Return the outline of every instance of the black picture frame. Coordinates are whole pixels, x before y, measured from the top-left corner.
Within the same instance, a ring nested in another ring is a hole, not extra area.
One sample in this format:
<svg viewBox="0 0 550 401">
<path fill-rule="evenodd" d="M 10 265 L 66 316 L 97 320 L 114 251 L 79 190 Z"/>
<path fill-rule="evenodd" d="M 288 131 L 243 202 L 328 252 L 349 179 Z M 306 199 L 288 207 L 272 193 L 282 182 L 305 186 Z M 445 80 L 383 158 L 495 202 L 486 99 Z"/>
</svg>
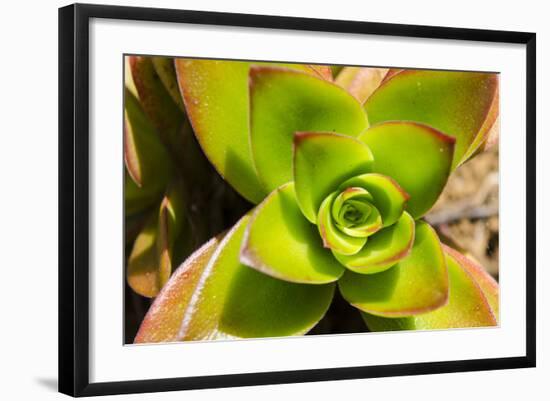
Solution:
<svg viewBox="0 0 550 401">
<path fill-rule="evenodd" d="M 534 367 L 536 362 L 536 307 L 535 303 L 536 257 L 535 153 L 536 139 L 536 33 L 424 26 L 257 15 L 147 8 L 77 4 L 59 8 L 59 391 L 72 396 L 86 396 L 242 386 L 410 375 Z M 515 357 L 388 365 L 255 373 L 114 382 L 90 383 L 89 376 L 89 193 L 89 100 L 89 24 L 91 18 L 168 22 L 210 25 L 361 34 L 522 44 L 526 46 L 526 87 L 527 201 L 526 286 L 526 352 L 524 356 Z"/>
</svg>

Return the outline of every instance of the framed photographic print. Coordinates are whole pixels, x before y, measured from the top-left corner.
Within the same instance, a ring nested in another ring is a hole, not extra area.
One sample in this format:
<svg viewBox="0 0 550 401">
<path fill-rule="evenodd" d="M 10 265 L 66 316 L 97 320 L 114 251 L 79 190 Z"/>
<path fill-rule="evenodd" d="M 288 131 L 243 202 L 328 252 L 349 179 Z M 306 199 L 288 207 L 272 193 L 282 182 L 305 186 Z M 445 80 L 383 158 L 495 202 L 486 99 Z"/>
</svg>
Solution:
<svg viewBox="0 0 550 401">
<path fill-rule="evenodd" d="M 59 9 L 59 179 L 59 388 L 62 393 L 81 396 L 530 367 L 535 364 L 535 33 L 529 33 L 191 11 L 78 4 Z"/>
</svg>

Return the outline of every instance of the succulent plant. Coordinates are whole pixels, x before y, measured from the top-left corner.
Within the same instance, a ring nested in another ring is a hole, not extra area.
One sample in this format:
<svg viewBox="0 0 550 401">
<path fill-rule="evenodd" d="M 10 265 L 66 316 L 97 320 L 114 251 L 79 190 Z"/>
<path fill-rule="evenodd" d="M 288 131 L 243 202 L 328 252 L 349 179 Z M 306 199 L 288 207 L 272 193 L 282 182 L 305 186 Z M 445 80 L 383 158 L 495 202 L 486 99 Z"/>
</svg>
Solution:
<svg viewBox="0 0 550 401">
<path fill-rule="evenodd" d="M 134 342 L 148 342 L 299 335 L 307 333 L 323 318 L 337 291 L 353 306 L 371 331 L 492 326 L 498 322 L 498 285 L 481 266 L 441 242 L 436 231 L 422 218 L 437 201 L 451 173 L 485 147 L 498 118 L 498 76 L 487 73 L 359 68 L 211 60 L 138 58 L 130 61 L 130 72 L 139 96 L 132 95 L 132 82 L 127 82 L 126 111 L 126 220 L 151 207 L 158 212 L 147 212 L 128 260 L 128 282 L 137 293 L 155 298 L 140 327 Z M 218 234 L 189 256 L 171 276 L 172 269 L 197 243 L 194 227 L 207 223 L 208 213 L 197 214 L 198 224 L 188 219 L 191 189 L 201 185 L 200 155 L 187 133 L 193 132 L 204 154 L 227 183 L 255 206 L 226 231 Z"/>
</svg>

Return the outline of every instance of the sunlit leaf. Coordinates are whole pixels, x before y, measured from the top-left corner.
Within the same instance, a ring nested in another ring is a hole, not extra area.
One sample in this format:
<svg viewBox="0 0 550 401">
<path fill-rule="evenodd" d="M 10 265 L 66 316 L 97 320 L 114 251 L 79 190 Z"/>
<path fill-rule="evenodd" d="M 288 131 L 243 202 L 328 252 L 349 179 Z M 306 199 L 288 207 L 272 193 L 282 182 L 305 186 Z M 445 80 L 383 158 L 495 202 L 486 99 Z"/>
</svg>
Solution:
<svg viewBox="0 0 550 401">
<path fill-rule="evenodd" d="M 303 334 L 308 331 L 322 318 L 330 303 L 334 289 L 334 284 L 320 285 L 308 285 L 285 282 L 265 275 L 239 263 L 239 252 L 245 229 L 248 223 L 249 217 L 245 216 L 230 230 L 207 261 L 205 257 L 193 255 L 183 264 L 189 266 L 181 273 L 177 272 L 166 286 L 166 290 L 162 292 L 148 314 L 136 340 L 142 342 L 148 338 L 147 332 L 160 332 L 157 339 L 162 335 L 172 340 L 198 340 L 234 337 L 265 337 Z M 212 252 L 208 247 L 202 253 Z M 162 324 L 165 319 L 168 323 L 167 327 Z M 180 326 L 175 330 L 178 320 Z"/>
<path fill-rule="evenodd" d="M 446 254 L 462 267 L 466 271 L 468 272 L 480 287 L 488 302 L 495 317 L 498 322 L 499 316 L 499 285 L 495 280 L 484 268 L 473 261 L 450 247 L 443 244 L 443 248 Z"/>
<path fill-rule="evenodd" d="M 410 255 L 392 267 L 382 272 L 374 274 L 359 274 L 347 270 L 339 282 L 339 288 L 344 298 L 351 304 L 361 310 L 375 315 L 397 317 L 414 315 L 427 312 L 441 307 L 448 301 L 448 278 L 444 255 L 436 233 L 427 223 L 419 221 L 416 224 L 414 244 Z"/>
<path fill-rule="evenodd" d="M 371 127 L 358 138 L 365 142 L 371 150 L 374 156 L 374 166 L 373 171 L 390 177 L 396 181 L 410 196 L 406 209 L 415 219 L 425 214 L 433 205 L 438 198 L 446 183 L 449 175 L 452 161 L 454 145 L 454 138 L 447 136 L 432 128 L 421 124 L 406 122 L 388 122 Z"/>
<path fill-rule="evenodd" d="M 378 232 L 369 238 L 364 248 L 356 254 L 350 256 L 346 256 L 335 252 L 334 254 L 338 261 L 349 269 L 357 273 L 368 274 L 378 273 L 382 271 L 386 270 L 408 256 L 413 246 L 415 230 L 415 223 L 413 219 L 409 214 L 405 212 L 397 223 Z"/>
<path fill-rule="evenodd" d="M 444 133 L 456 138 L 456 146 L 454 150 L 453 170 L 481 144 L 481 140 L 471 148 L 476 138 L 485 136 L 485 131 L 490 129 L 496 115 L 490 111 L 498 91 L 498 75 L 493 73 L 485 73 L 449 71 L 406 70 L 395 74 L 388 79 L 370 96 L 365 105 L 371 124 L 395 120 L 415 121 L 427 124 Z"/>
<path fill-rule="evenodd" d="M 371 151 L 364 143 L 352 137 L 327 133 L 300 132 L 295 134 L 294 145 L 294 179 L 297 197 L 301 210 L 310 222 L 316 222 L 321 202 L 345 180 L 354 176 L 372 171 L 373 159 Z"/>
<path fill-rule="evenodd" d="M 256 209 L 252 217 L 244 239 L 241 254 L 241 261 L 245 264 L 252 267 L 265 274 L 291 282 L 319 284 L 336 281 L 343 273 L 344 267 L 337 262 L 329 250 L 324 248 L 316 226 L 308 222 L 301 212 L 297 204 L 293 183 L 289 183 L 272 192 Z"/>
<path fill-rule="evenodd" d="M 478 153 L 489 148 L 498 142 L 500 127 L 499 108 L 500 104 L 499 93 L 499 88 L 497 84 L 496 92 L 486 118 L 476 137 L 474 139 L 463 157 L 462 162 L 464 162 Z"/>
<path fill-rule="evenodd" d="M 136 343 L 145 343 L 177 341 L 184 314 L 203 271 L 224 235 L 221 235 L 210 240 L 188 258 L 174 273 L 171 278 L 163 288 L 151 306 L 142 322 L 134 341 Z"/>
<path fill-rule="evenodd" d="M 364 313 L 362 315 L 370 330 L 375 331 L 404 330 L 417 330 L 440 329 L 495 326 L 497 322 L 489 304 L 480 287 L 472 275 L 463 267 L 471 263 L 461 263 L 455 257 L 456 251 L 449 252 L 450 248 L 445 247 L 447 265 L 449 274 L 449 301 L 446 306 L 428 313 L 400 318 L 386 318 Z M 460 259 L 465 258 L 460 255 Z"/>
<path fill-rule="evenodd" d="M 366 115 L 357 101 L 344 90 L 336 85 L 311 75 L 287 69 L 268 67 L 253 67 L 250 71 L 250 142 L 255 165 L 261 181 L 268 192 L 292 180 L 292 149 L 293 139 L 296 132 L 334 132 L 357 137 L 368 125 Z"/>
<path fill-rule="evenodd" d="M 176 74 L 185 105 L 196 136 L 207 157 L 221 175 L 243 196 L 254 203 L 260 202 L 269 192 L 264 190 L 256 175 L 249 144 L 249 97 L 248 74 L 251 65 L 276 65 L 301 70 L 317 76 L 319 72 L 306 65 L 296 64 L 258 63 L 232 61 L 190 59 L 176 58 L 175 62 Z"/>
</svg>

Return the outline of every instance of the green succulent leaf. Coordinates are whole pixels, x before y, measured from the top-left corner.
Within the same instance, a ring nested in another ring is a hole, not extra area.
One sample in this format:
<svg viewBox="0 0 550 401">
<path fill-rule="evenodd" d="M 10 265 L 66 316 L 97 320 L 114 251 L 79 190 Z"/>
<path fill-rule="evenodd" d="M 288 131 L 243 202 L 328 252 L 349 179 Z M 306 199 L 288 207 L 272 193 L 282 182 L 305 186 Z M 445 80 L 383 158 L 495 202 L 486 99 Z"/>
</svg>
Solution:
<svg viewBox="0 0 550 401">
<path fill-rule="evenodd" d="M 134 80 L 132 76 L 132 69 L 130 65 L 130 57 L 125 57 L 124 60 L 124 71 L 125 89 L 131 91 L 129 92 L 137 98 L 139 98 L 139 96 Z"/>
<path fill-rule="evenodd" d="M 175 75 L 174 59 L 170 57 L 153 57 L 151 58 L 155 71 L 163 84 L 166 90 L 169 94 L 176 105 L 184 112 L 185 108 L 179 90 L 176 74 Z"/>
<path fill-rule="evenodd" d="M 127 280 L 130 287 L 137 293 L 146 297 L 155 297 L 170 277 L 175 254 L 179 256 L 182 253 L 174 252 L 174 245 L 187 224 L 183 194 L 180 186 L 173 182 L 162 200 L 158 209 L 154 211 L 136 238 L 128 260 L 127 273 Z M 180 241 L 179 246 L 184 245 L 190 241 Z"/>
<path fill-rule="evenodd" d="M 147 212 L 149 208 L 151 208 L 160 200 L 161 194 L 161 190 L 155 186 L 151 187 L 139 187 L 129 174 L 127 168 L 125 168 L 124 175 L 124 202 L 125 216 L 128 218 L 138 214 L 142 214 Z"/>
<path fill-rule="evenodd" d="M 499 320 L 499 285 L 491 275 L 481 266 L 452 248 L 443 244 L 442 245 L 444 250 L 448 258 L 452 258 L 457 263 L 466 271 L 469 273 L 481 289 L 497 321 Z"/>
<path fill-rule="evenodd" d="M 142 322 L 133 343 L 146 343 L 178 341 L 180 328 L 186 311 L 203 272 L 208 262 L 224 236 L 223 234 L 213 238 L 192 254 L 185 261 L 174 273 L 171 278 L 162 289 L 149 309 Z"/>
<path fill-rule="evenodd" d="M 413 121 L 427 124 L 444 133 L 456 138 L 452 168 L 454 169 L 469 157 L 482 142 L 481 138 L 485 137 L 498 113 L 498 75 L 493 73 L 405 70 L 392 73 L 369 98 L 365 105 L 371 124 L 394 120 Z"/>
<path fill-rule="evenodd" d="M 129 173 L 138 186 L 155 186 L 162 189 L 165 187 L 170 171 L 170 164 L 167 151 L 156 134 L 154 128 L 143 111 L 137 99 L 127 90 L 126 93 L 124 123 L 124 150 L 125 162 Z"/>
<path fill-rule="evenodd" d="M 124 122 L 124 157 L 127 173 L 125 180 L 125 198 L 126 214 L 132 214 L 143 210 L 150 206 L 161 197 L 163 191 L 172 173 L 172 166 L 168 153 L 155 132 L 154 128 L 143 111 L 138 101 L 128 89 L 126 91 Z"/>
<path fill-rule="evenodd" d="M 454 138 L 447 136 L 432 128 L 421 124 L 408 122 L 387 122 L 372 127 L 360 135 L 359 139 L 366 143 L 374 155 L 374 172 L 393 178 L 410 197 L 407 203 L 406 210 L 416 219 L 422 216 L 431 208 L 438 198 L 446 183 L 451 170 L 454 145 Z"/>
<path fill-rule="evenodd" d="M 184 115 L 178 107 L 165 87 L 154 66 L 152 57 L 132 56 L 128 56 L 129 62 L 130 70 L 140 104 L 161 138 L 170 150 L 181 150 L 182 144 L 182 140 L 179 129 L 184 120 Z"/>
<path fill-rule="evenodd" d="M 362 142 L 352 137 L 328 133 L 310 132 L 297 132 L 294 137 L 294 179 L 298 202 L 302 211 L 309 221 L 315 224 L 320 206 L 324 199 L 344 181 L 351 177 L 372 171 L 373 157 L 369 148 Z"/>
<path fill-rule="evenodd" d="M 295 132 L 335 132 L 355 137 L 368 126 L 366 115 L 361 106 L 353 97 L 340 87 L 317 77 L 288 69 L 268 67 L 252 67 L 250 71 L 250 141 L 255 168 L 266 191 L 271 191 L 283 184 L 292 180 L 292 146 Z M 308 218 L 313 215 L 308 211 Z"/>
<path fill-rule="evenodd" d="M 389 68 L 384 77 L 382 80 L 381 84 L 383 84 L 397 74 L 401 73 L 401 72 L 405 71 L 404 69 L 394 68 Z"/>
<path fill-rule="evenodd" d="M 358 252 L 364 246 L 367 241 L 367 237 L 357 237 L 351 236 L 345 233 L 334 225 L 332 214 L 332 207 L 334 200 L 338 195 L 337 191 L 326 197 L 321 206 L 319 211 L 318 224 L 318 228 L 325 247 L 338 252 L 344 255 L 352 255 Z"/>
<path fill-rule="evenodd" d="M 362 311 L 381 316 L 401 317 L 424 313 L 438 308 L 444 305 L 448 299 L 448 278 L 444 255 L 437 234 L 428 224 L 421 221 L 416 222 L 414 245 L 409 256 L 385 271 L 375 274 L 359 274 L 348 270 L 339 281 L 339 287 L 343 296 L 348 302 Z"/>
<path fill-rule="evenodd" d="M 144 227 L 136 238 L 130 255 L 128 259 L 127 272 L 126 276 L 128 284 L 133 291 L 145 297 L 153 297 L 157 295 L 161 287 L 159 267 L 159 260 L 157 250 L 158 232 L 157 234 L 158 222 L 158 215 L 153 213 Z"/>
<path fill-rule="evenodd" d="M 494 326 L 498 324 L 488 301 L 474 277 L 465 266 L 471 264 L 471 262 L 464 263 L 465 257 L 453 250 L 449 252 L 450 248 L 445 247 L 446 258 L 449 275 L 449 300 L 448 304 L 432 312 L 401 318 L 386 318 L 366 313 L 361 314 L 370 330 L 375 331 L 441 329 L 475 327 Z M 478 265 L 475 270 L 481 269 Z M 460 255 L 458 259 L 454 257 Z M 491 283 L 491 288 L 495 287 Z M 487 273 L 482 274 L 486 277 Z"/>
<path fill-rule="evenodd" d="M 369 237 L 367 244 L 356 254 L 349 256 L 334 252 L 336 259 L 350 270 L 362 274 L 369 274 L 378 273 L 388 269 L 400 261 L 409 256 L 411 250 L 414 242 L 415 228 L 415 223 L 413 218 L 405 211 L 396 224 L 381 230 Z"/>
<path fill-rule="evenodd" d="M 169 185 L 165 196 L 161 202 L 159 212 L 157 235 L 158 269 L 160 288 L 167 282 L 173 270 L 173 265 L 177 265 L 181 260 L 181 256 L 191 251 L 192 239 L 189 230 L 190 229 L 186 214 L 185 199 L 182 182 L 176 181 Z M 175 249 L 176 245 L 177 240 L 177 249 Z"/>
<path fill-rule="evenodd" d="M 308 65 L 294 64 L 259 63 L 215 60 L 185 59 L 175 59 L 176 74 L 187 112 L 197 139 L 209 160 L 220 174 L 242 195 L 253 203 L 258 203 L 270 192 L 264 190 L 256 174 L 249 145 L 249 70 L 251 65 L 274 65 L 297 69 L 317 76 L 326 74 L 326 68 L 312 68 Z"/>
<path fill-rule="evenodd" d="M 384 227 L 392 225 L 400 218 L 404 210 L 406 203 L 410 196 L 400 187 L 396 181 L 389 177 L 379 174 L 372 173 L 370 174 L 365 174 L 354 177 L 344 182 L 340 186 L 341 191 L 350 188 L 362 188 L 368 191 L 373 198 L 373 202 L 380 213 L 382 219 L 382 223 Z"/>
<path fill-rule="evenodd" d="M 291 283 L 272 278 L 239 263 L 239 252 L 244 233 L 249 220 L 248 214 L 240 220 L 227 234 L 207 261 L 203 257 L 193 266 L 200 271 L 191 275 L 178 274 L 166 285 L 169 289 L 178 286 L 181 293 L 192 294 L 186 297 L 168 289 L 160 295 L 148 315 L 156 311 L 158 315 L 156 319 L 158 323 L 162 322 L 162 314 L 175 313 L 180 324 L 175 337 L 173 327 L 168 331 L 174 340 L 198 340 L 234 337 L 240 338 L 297 335 L 306 333 L 323 317 L 331 301 L 334 290 L 334 284 L 320 285 L 310 285 Z M 145 318 L 145 324 L 150 328 L 155 326 L 152 319 Z M 145 339 L 145 329 L 140 330 L 138 340 Z M 169 299 L 172 295 L 177 295 L 177 300 Z M 177 284 L 176 280 L 184 281 Z"/>
<path fill-rule="evenodd" d="M 248 226 L 241 252 L 241 262 L 273 277 L 291 282 L 317 284 L 322 284 L 336 281 L 343 273 L 344 267 L 338 263 L 328 249 L 323 248 L 322 242 L 316 227 L 308 222 L 298 207 L 293 183 L 288 183 L 273 192 L 256 208 Z"/>
</svg>

